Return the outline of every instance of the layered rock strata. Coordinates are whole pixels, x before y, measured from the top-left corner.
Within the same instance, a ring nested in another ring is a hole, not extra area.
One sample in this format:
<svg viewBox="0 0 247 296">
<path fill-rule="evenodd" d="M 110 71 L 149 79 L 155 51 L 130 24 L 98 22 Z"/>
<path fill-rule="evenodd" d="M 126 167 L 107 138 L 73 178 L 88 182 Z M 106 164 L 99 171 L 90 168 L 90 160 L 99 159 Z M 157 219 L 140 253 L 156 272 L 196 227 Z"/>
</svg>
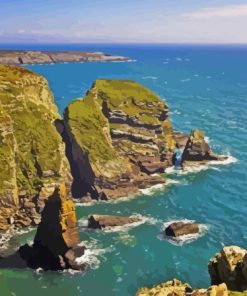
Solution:
<svg viewBox="0 0 247 296">
<path fill-rule="evenodd" d="M 84 154 L 83 161 L 90 164 L 90 178 L 84 174 L 82 166 L 74 176 L 78 181 L 75 187 L 75 191 L 79 192 L 79 197 L 85 197 L 85 192 L 80 191 L 80 187 L 88 188 L 86 195 L 90 195 L 94 198 L 102 193 L 104 198 L 116 198 L 137 193 L 139 189 L 165 182 L 164 178 L 154 174 L 163 173 L 166 167 L 171 166 L 175 148 L 172 129 L 168 114 L 168 107 L 159 97 L 143 86 L 132 81 L 106 80 L 97 80 L 89 91 L 84 99 L 73 101 L 65 111 L 63 121 L 58 123 L 58 129 L 65 140 L 71 146 L 67 149 L 71 151 L 78 149 L 78 153 Z M 70 153 L 71 166 L 76 166 L 76 157 Z"/>
</svg>

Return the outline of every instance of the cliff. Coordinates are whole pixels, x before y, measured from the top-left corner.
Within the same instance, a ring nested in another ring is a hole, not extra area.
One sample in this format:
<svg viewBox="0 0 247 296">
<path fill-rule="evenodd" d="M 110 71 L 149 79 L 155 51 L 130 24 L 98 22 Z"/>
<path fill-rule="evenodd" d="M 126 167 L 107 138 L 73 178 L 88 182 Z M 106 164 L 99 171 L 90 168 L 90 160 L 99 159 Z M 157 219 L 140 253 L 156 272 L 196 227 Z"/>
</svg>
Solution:
<svg viewBox="0 0 247 296">
<path fill-rule="evenodd" d="M 21 67 L 0 65 L 0 164 L 1 168 L 0 181 L 0 230 L 7 230 L 11 224 L 21 227 L 39 223 L 39 214 L 42 210 L 44 206 L 44 200 L 48 198 L 53 192 L 56 185 L 62 182 L 71 182 L 71 178 L 69 169 L 69 165 L 64 153 L 65 147 L 60 135 L 57 132 L 54 122 L 59 116 L 54 100 L 53 96 L 49 88 L 47 80 L 43 77 Z"/>
<path fill-rule="evenodd" d="M 196 288 L 194 289 L 188 284 L 174 279 L 174 280 L 163 283 L 150 288 L 145 287 L 138 290 L 135 296 L 154 296 L 152 295 L 161 296 L 172 295 L 183 296 L 187 295 L 198 296 L 242 296 L 247 295 L 247 281 L 246 264 L 247 250 L 237 246 L 226 246 L 210 260 L 208 265 L 212 286 L 207 289 Z"/>
<path fill-rule="evenodd" d="M 86 183 L 98 192 L 104 192 L 108 197 L 113 198 L 134 194 L 141 188 L 156 184 L 165 182 L 163 178 L 151 175 L 158 173 L 163 173 L 166 167 L 171 166 L 176 144 L 173 138 L 173 133 L 168 114 L 168 107 L 159 97 L 143 86 L 133 81 L 121 80 L 97 80 L 83 99 L 79 99 L 71 103 L 65 110 L 63 122 L 58 122 L 60 132 L 70 145 L 76 145 L 78 150 L 85 155 L 84 162 L 90 163 L 90 178 L 84 174 L 83 178 L 78 178 L 78 172 L 84 170 L 82 166 L 74 175 L 74 180 L 78 179 L 78 184 L 74 186 L 78 188 Z M 77 157 L 70 157 L 71 166 L 75 166 Z M 88 190 L 89 195 L 95 195 L 93 190 Z M 86 192 L 82 192 L 77 197 L 84 197 Z"/>
</svg>

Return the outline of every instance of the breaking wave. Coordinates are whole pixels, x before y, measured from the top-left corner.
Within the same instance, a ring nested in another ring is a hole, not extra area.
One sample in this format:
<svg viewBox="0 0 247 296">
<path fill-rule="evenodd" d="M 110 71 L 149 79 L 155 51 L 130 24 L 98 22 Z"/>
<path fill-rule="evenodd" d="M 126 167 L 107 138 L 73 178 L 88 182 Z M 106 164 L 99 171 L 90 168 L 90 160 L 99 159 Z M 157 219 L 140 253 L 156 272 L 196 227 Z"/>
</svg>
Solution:
<svg viewBox="0 0 247 296">
<path fill-rule="evenodd" d="M 175 174 L 182 175 L 186 174 L 197 173 L 201 171 L 208 170 L 208 169 L 219 170 L 219 169 L 217 166 L 233 164 L 238 162 L 238 159 L 230 155 L 218 155 L 221 157 L 227 157 L 226 159 L 222 160 L 209 161 L 208 163 L 202 164 L 196 164 L 184 167 L 184 168 L 171 167 L 166 169 L 166 173 L 169 174 Z"/>
</svg>

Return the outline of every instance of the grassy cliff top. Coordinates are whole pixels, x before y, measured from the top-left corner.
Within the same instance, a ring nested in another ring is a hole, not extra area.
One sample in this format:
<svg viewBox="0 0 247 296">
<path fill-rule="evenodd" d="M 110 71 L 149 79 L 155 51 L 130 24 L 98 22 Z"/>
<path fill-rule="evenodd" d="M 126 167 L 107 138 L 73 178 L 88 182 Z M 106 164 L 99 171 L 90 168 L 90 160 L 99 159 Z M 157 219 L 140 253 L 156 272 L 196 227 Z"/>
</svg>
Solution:
<svg viewBox="0 0 247 296">
<path fill-rule="evenodd" d="M 105 100 L 107 101 L 108 105 L 114 109 L 116 109 L 130 103 L 130 102 L 137 107 L 147 107 L 148 103 L 161 106 L 163 107 L 167 107 L 163 101 L 155 94 L 150 90 L 142 85 L 136 82 L 128 80 L 110 80 L 100 79 L 95 82 L 91 91 L 95 94 L 98 99 Z"/>
</svg>

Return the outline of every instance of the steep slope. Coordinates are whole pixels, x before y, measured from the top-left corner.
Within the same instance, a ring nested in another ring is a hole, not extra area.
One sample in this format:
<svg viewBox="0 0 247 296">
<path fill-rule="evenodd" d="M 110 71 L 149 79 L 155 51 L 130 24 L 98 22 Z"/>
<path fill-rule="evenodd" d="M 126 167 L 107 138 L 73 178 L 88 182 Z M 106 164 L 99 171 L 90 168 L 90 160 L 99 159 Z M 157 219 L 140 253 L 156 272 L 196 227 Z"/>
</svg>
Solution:
<svg viewBox="0 0 247 296">
<path fill-rule="evenodd" d="M 37 224 L 39 220 L 37 213 L 41 211 L 44 205 L 44 201 L 54 190 L 54 186 L 61 182 L 70 182 L 70 177 L 69 166 L 64 152 L 65 148 L 60 135 L 57 131 L 53 121 L 59 117 L 52 93 L 45 78 L 21 67 L 0 65 L 0 162 L 1 166 L 0 183 L 0 229 L 7 229 L 9 225 L 14 223 L 18 226 Z"/>
<path fill-rule="evenodd" d="M 63 125 L 66 130 L 66 134 L 70 139 L 69 143 L 76 142 L 82 150 L 87 153 L 93 173 L 95 174 L 95 178 L 91 180 L 91 185 L 96 187 L 98 192 L 104 191 L 108 197 L 115 198 L 138 192 L 138 188 L 142 188 L 159 183 L 165 182 L 163 178 L 151 175 L 158 173 L 163 173 L 165 168 L 172 164 L 172 158 L 174 154 L 175 146 L 171 124 L 168 115 L 168 107 L 159 97 L 143 86 L 133 81 L 121 80 L 97 80 L 93 85 L 86 95 L 84 99 L 79 99 L 71 103 L 65 111 Z M 83 180 L 77 184 L 78 187 L 83 186 Z"/>
</svg>

